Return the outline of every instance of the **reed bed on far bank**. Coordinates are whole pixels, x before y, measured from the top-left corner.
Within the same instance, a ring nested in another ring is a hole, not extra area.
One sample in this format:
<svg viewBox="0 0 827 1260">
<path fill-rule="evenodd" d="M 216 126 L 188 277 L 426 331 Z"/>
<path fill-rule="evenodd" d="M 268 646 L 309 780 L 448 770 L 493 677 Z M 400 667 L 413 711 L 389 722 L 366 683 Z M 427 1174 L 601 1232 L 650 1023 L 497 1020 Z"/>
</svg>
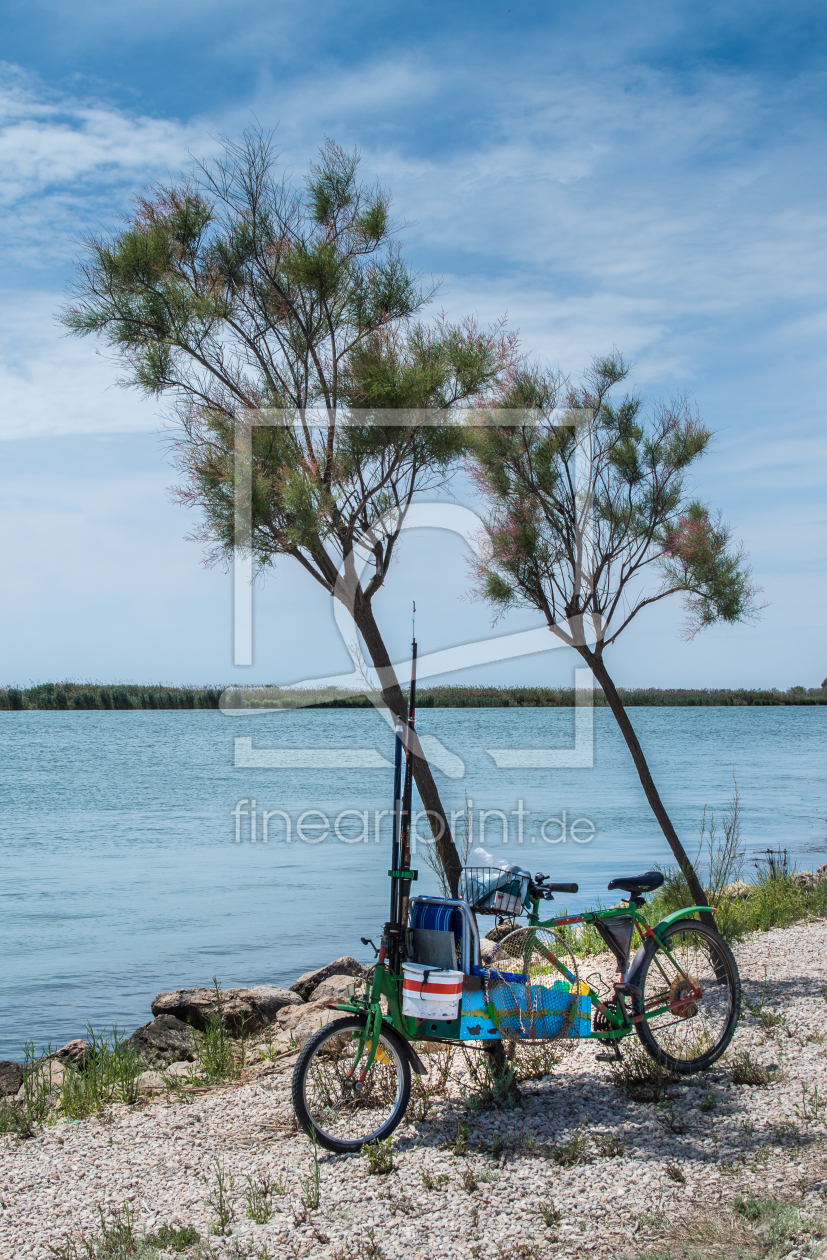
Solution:
<svg viewBox="0 0 827 1260">
<path fill-rule="evenodd" d="M 218 709 L 222 688 L 173 687 L 161 685 L 114 684 L 108 685 L 64 682 L 42 684 L 28 688 L 10 687 L 0 688 L 0 710 L 106 710 L 155 709 Z"/>
<path fill-rule="evenodd" d="M 262 708 L 370 708 L 373 702 L 368 695 L 331 687 L 318 690 L 271 687 L 191 687 L 124 683 L 108 684 L 68 682 L 44 683 L 29 687 L 0 686 L 0 710 L 86 710 Z M 646 688 L 620 689 L 619 694 L 625 707 L 719 707 L 810 706 L 827 704 L 827 688 L 807 688 L 799 686 L 783 691 L 776 689 L 668 689 Z M 578 697 L 573 688 L 445 686 L 419 689 L 418 708 L 524 708 L 569 707 L 588 698 L 586 692 Z M 591 693 L 595 707 L 607 707 L 601 690 Z"/>
</svg>

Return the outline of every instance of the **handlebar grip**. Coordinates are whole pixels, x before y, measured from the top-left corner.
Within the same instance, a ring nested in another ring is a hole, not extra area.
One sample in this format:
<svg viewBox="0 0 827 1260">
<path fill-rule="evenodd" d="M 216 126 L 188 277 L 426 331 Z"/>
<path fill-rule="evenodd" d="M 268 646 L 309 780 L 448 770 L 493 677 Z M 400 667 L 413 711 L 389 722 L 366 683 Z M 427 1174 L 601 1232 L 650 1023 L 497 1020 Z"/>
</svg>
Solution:
<svg viewBox="0 0 827 1260">
<path fill-rule="evenodd" d="M 577 893 L 579 889 L 579 885 L 576 883 L 549 883 L 544 885 L 544 887 L 553 892 L 569 893 Z"/>
</svg>

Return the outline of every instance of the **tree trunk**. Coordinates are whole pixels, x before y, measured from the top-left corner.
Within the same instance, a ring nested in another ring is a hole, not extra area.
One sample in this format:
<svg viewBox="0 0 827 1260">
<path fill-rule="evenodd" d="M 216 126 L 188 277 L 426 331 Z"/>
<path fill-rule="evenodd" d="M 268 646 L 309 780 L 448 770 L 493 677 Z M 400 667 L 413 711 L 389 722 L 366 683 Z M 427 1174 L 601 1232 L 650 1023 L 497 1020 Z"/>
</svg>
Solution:
<svg viewBox="0 0 827 1260">
<path fill-rule="evenodd" d="M 579 646 L 577 650 L 589 665 L 602 690 L 627 744 L 648 802 L 676 859 L 694 900 L 697 905 L 708 905 L 707 898 L 692 864 L 682 845 L 660 798 L 632 724 L 600 655 L 591 652 L 587 647 Z M 701 912 L 701 919 L 714 927 L 714 918 L 710 911 Z"/>
<path fill-rule="evenodd" d="M 417 741 L 416 747 L 419 754 L 413 756 L 413 776 L 432 831 L 439 861 L 452 897 L 456 897 L 462 866 L 430 767 Z M 373 664 L 379 674 L 384 699 L 392 713 L 404 724 L 407 720 L 407 705 L 380 632 L 374 618 L 370 604 L 358 592 L 352 614 L 369 652 Z"/>
</svg>

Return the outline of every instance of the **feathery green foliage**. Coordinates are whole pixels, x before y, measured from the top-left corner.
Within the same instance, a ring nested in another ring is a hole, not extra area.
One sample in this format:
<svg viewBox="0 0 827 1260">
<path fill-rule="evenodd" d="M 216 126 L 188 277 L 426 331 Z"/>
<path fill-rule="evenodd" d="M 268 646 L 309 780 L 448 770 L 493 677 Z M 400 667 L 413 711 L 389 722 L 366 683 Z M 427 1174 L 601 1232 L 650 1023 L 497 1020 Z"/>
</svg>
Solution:
<svg viewBox="0 0 827 1260">
<path fill-rule="evenodd" d="M 259 574 L 281 556 L 291 556 L 352 614 L 379 677 L 386 704 L 400 720 L 407 720 L 406 706 L 370 605 L 386 578 L 406 514 L 416 494 L 440 485 L 464 449 L 463 426 L 445 422 L 445 409 L 494 397 L 516 362 L 516 341 L 498 324 L 485 331 L 471 319 L 455 325 L 440 317 L 427 327 L 415 321 L 432 296 L 403 260 L 386 190 L 359 182 L 359 158 L 328 139 L 300 189 L 278 174 L 271 136 L 249 129 L 239 143 L 226 142 L 224 156 L 171 187 L 159 187 L 140 200 L 126 229 L 109 237 L 89 237 L 65 325 L 76 335 L 96 334 L 115 350 L 125 369 L 124 383 L 170 401 L 178 421 L 174 451 L 184 480 L 176 496 L 202 513 L 196 535 L 213 563 L 245 551 Z M 414 774 L 432 826 L 440 861 L 455 886 L 457 857 L 431 770 L 419 754 Z"/>
</svg>

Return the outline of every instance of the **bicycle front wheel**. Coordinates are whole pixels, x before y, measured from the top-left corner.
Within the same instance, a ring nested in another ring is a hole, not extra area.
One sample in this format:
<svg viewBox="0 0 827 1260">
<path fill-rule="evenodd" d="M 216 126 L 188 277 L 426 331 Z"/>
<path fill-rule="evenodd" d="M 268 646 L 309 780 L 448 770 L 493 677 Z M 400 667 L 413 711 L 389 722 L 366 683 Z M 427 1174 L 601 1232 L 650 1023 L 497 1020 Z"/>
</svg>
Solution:
<svg viewBox="0 0 827 1260">
<path fill-rule="evenodd" d="M 306 1042 L 296 1063 L 292 1084 L 293 1102 L 298 1121 L 305 1133 L 327 1149 L 338 1153 L 359 1151 L 365 1144 L 382 1140 L 391 1134 L 404 1116 L 410 1098 L 411 1074 L 409 1059 L 403 1042 L 393 1030 L 383 1026 L 374 1060 L 367 1073 L 363 1066 L 367 1059 L 367 1046 L 358 1065 L 356 1059 L 360 1039 L 366 1024 L 365 1017 L 349 1016 L 328 1023 Z"/>
<path fill-rule="evenodd" d="M 668 1069 L 678 1073 L 689 1074 L 709 1067 L 721 1056 L 731 1040 L 739 1019 L 741 996 L 740 978 L 733 954 L 719 932 L 700 921 L 685 919 L 672 924 L 660 935 L 668 950 L 656 939 L 648 938 L 640 979 L 640 993 L 632 998 L 636 1033 L 647 1051 Z"/>
</svg>

